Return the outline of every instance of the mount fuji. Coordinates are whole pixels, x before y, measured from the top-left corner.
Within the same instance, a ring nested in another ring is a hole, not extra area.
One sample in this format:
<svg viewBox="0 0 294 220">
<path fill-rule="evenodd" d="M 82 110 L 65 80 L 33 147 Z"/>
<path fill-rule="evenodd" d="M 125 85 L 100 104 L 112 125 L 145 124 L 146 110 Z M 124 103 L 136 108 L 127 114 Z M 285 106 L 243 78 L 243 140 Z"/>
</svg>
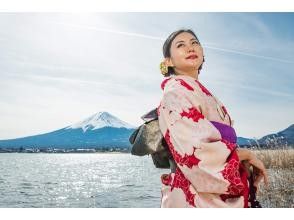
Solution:
<svg viewBox="0 0 294 220">
<path fill-rule="evenodd" d="M 135 127 L 123 121 L 112 115 L 107 112 L 99 112 L 89 117 L 82 121 L 67 127 L 64 129 L 76 129 L 80 128 L 85 132 L 88 130 L 94 130 L 99 129 L 105 127 L 121 128 L 123 127 L 129 129 L 135 128 Z"/>
<path fill-rule="evenodd" d="M 63 128 L 48 133 L 7 140 L 0 140 L 0 147 L 11 148 L 29 147 L 30 148 L 58 148 L 62 149 L 83 148 L 103 148 L 107 147 L 126 148 L 130 148 L 129 137 L 136 127 L 129 124 L 121 120 L 107 112 L 99 112 L 79 122 Z"/>
</svg>

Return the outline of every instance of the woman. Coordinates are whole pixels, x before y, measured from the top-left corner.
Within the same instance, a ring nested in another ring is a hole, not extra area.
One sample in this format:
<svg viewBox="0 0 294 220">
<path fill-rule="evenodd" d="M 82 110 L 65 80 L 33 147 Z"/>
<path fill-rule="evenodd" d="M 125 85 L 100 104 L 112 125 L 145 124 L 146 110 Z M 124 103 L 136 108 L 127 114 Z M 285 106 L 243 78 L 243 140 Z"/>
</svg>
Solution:
<svg viewBox="0 0 294 220">
<path fill-rule="evenodd" d="M 263 178 L 267 186 L 268 179 L 266 170 L 262 162 L 250 150 L 237 148 L 236 142 L 237 138 L 229 115 L 224 105 L 199 81 L 198 77 L 204 61 L 203 49 L 198 39 L 191 29 L 182 29 L 172 33 L 164 43 L 163 48 L 164 61 L 160 65 L 161 72 L 166 77 L 160 85 L 163 90 L 163 97 L 157 110 L 160 129 L 177 166 L 175 172 L 162 175 L 162 190 L 161 207 L 249 207 L 248 198 L 248 186 L 247 173 L 242 161 L 246 161 L 258 171 L 253 185 L 257 186 Z"/>
</svg>

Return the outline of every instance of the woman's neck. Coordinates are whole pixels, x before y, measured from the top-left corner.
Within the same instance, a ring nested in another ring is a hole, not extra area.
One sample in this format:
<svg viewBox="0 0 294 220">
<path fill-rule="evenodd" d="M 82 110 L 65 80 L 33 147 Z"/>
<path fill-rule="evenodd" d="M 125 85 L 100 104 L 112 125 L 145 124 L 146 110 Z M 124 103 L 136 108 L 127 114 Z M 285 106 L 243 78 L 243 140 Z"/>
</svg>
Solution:
<svg viewBox="0 0 294 220">
<path fill-rule="evenodd" d="M 198 80 L 198 77 L 199 71 L 198 69 L 195 73 L 195 71 L 191 72 L 182 71 L 176 70 L 175 73 L 175 75 L 182 75 L 191 77 L 197 80 Z"/>
</svg>

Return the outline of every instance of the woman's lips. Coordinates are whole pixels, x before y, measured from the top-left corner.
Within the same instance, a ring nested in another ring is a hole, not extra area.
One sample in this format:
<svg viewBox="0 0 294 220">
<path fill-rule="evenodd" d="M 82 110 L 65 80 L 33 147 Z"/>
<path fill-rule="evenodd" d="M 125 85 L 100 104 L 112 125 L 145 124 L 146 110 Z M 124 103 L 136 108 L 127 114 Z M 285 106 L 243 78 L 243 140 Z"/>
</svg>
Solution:
<svg viewBox="0 0 294 220">
<path fill-rule="evenodd" d="M 187 59 L 195 59 L 199 57 L 196 55 L 191 55 L 186 58 Z"/>
</svg>

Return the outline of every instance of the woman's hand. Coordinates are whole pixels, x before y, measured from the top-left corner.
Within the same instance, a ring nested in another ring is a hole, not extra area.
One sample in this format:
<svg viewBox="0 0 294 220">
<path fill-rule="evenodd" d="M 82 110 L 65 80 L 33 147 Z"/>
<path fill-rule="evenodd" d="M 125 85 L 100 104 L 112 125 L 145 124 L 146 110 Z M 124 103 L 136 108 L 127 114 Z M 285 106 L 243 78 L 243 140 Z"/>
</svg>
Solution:
<svg viewBox="0 0 294 220">
<path fill-rule="evenodd" d="M 256 157 L 254 153 L 251 153 L 251 155 L 249 159 L 248 158 L 248 163 L 253 166 L 253 173 L 254 183 L 253 185 L 257 188 L 257 192 L 259 188 L 258 187 L 262 179 L 264 179 L 264 184 L 265 182 L 266 187 L 268 187 L 268 175 L 265 167 L 262 161 Z"/>
<path fill-rule="evenodd" d="M 263 163 L 260 159 L 258 159 L 254 153 L 247 149 L 241 148 L 237 148 L 237 153 L 240 160 L 246 162 L 250 167 L 250 165 L 253 166 L 253 173 L 254 181 L 254 185 L 257 189 L 257 192 L 259 188 L 258 187 L 262 179 L 264 179 L 264 182 L 267 187 L 268 185 L 268 176 L 267 172 Z"/>
</svg>

